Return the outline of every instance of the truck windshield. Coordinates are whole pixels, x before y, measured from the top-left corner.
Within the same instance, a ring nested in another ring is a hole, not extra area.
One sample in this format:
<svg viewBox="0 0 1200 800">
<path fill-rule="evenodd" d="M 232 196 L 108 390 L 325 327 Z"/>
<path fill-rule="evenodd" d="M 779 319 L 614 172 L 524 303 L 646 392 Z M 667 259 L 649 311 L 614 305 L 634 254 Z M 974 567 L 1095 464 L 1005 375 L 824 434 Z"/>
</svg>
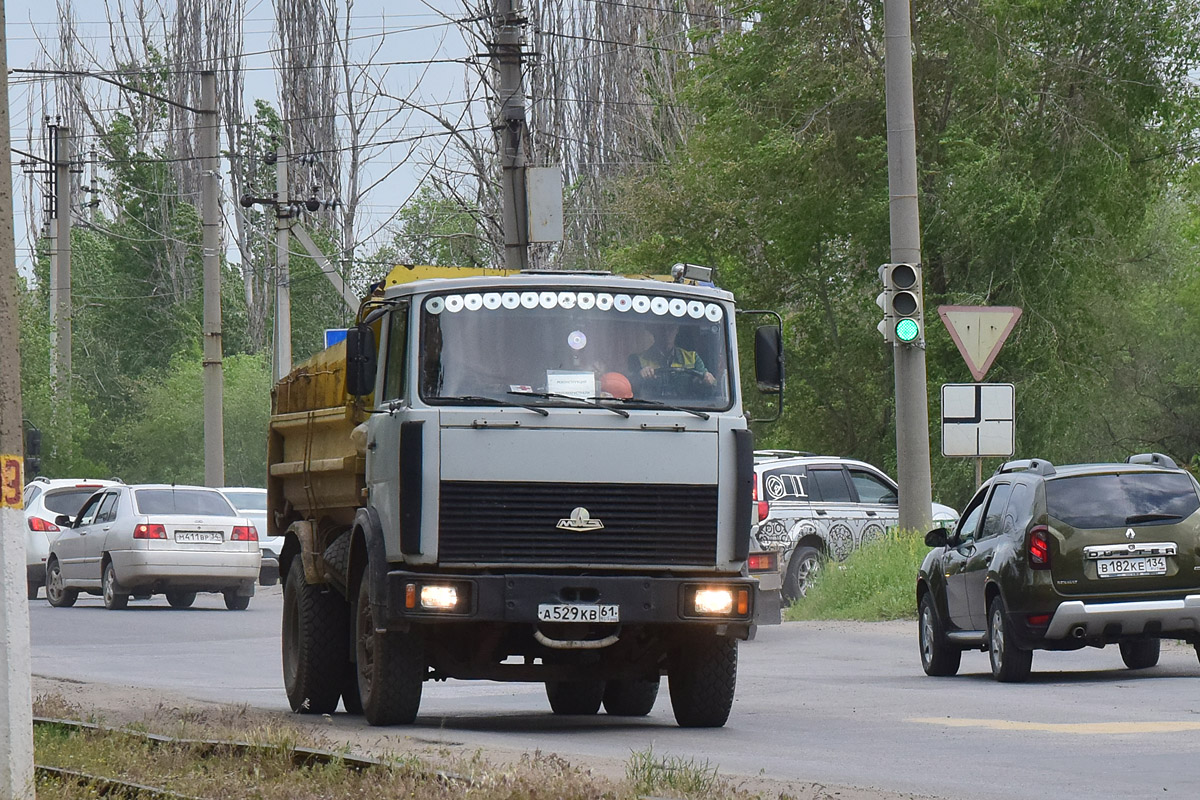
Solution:
<svg viewBox="0 0 1200 800">
<path fill-rule="evenodd" d="M 449 403 L 466 398 L 479 405 L 482 398 L 541 405 L 584 406 L 579 400 L 610 400 L 624 409 L 665 403 L 686 408 L 724 410 L 732 406 L 727 313 L 721 304 L 667 293 L 622 294 L 573 290 L 526 290 L 432 295 L 420 301 L 421 354 L 420 393 L 424 401 Z"/>
</svg>

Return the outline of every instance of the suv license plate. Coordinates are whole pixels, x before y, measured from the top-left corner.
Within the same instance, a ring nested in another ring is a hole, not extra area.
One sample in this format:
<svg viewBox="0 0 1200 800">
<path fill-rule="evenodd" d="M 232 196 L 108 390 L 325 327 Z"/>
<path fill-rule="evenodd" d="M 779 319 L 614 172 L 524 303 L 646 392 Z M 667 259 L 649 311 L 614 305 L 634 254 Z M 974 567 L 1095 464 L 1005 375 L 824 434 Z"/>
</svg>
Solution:
<svg viewBox="0 0 1200 800">
<path fill-rule="evenodd" d="M 538 609 L 538 620 L 544 622 L 573 622 L 590 623 L 594 622 L 605 623 L 619 621 L 619 605 L 577 604 L 539 604 Z"/>
<path fill-rule="evenodd" d="M 1134 576 L 1144 576 L 1165 575 L 1167 570 L 1166 556 L 1153 556 L 1151 557 L 1140 557 L 1101 559 L 1096 562 L 1099 578 Z"/>
</svg>

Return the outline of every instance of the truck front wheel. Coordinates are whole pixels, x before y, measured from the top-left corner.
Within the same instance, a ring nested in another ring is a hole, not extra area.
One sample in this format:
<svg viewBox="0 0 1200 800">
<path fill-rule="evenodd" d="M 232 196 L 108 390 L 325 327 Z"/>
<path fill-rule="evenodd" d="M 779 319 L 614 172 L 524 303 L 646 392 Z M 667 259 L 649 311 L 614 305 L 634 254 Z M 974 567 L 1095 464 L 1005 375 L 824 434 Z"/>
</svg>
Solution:
<svg viewBox="0 0 1200 800">
<path fill-rule="evenodd" d="M 597 713 L 605 694 L 606 685 L 604 680 L 580 680 L 578 681 L 548 681 L 545 684 L 546 693 L 554 715 L 593 715 Z"/>
<path fill-rule="evenodd" d="M 369 724 L 376 726 L 410 724 L 415 720 L 419 708 L 426 669 L 423 641 L 418 632 L 380 632 L 374 622 L 369 595 L 369 577 L 365 573 L 359 582 L 356 613 L 355 644 L 358 686 L 362 712 Z"/>
<path fill-rule="evenodd" d="M 284 589 L 282 620 L 282 654 L 285 688 L 292 710 L 297 713 L 334 713 L 340 697 L 348 649 L 348 628 L 349 622 L 347 604 L 337 595 L 306 583 L 301 555 L 296 555 L 287 574 Z"/>
<path fill-rule="evenodd" d="M 650 713 L 657 698 L 660 682 L 658 678 L 651 679 L 624 679 L 608 681 L 603 697 L 603 705 L 608 715 L 621 716 L 645 716 Z"/>
<path fill-rule="evenodd" d="M 668 670 L 668 680 L 673 712 L 679 727 L 720 727 L 725 724 L 731 709 L 736 683 L 738 640 L 728 637 L 705 634 L 689 641 L 676 653 Z"/>
</svg>

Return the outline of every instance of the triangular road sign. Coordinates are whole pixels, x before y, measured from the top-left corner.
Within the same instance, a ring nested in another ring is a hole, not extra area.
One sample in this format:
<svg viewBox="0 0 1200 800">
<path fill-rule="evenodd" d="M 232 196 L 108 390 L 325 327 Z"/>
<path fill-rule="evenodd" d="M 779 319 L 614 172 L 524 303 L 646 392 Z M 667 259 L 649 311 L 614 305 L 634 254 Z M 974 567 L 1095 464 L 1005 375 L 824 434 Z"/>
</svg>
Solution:
<svg viewBox="0 0 1200 800">
<path fill-rule="evenodd" d="M 1023 309 L 1016 307 L 938 306 L 938 312 L 976 381 L 982 381 L 1005 341 L 1021 315 Z"/>
</svg>

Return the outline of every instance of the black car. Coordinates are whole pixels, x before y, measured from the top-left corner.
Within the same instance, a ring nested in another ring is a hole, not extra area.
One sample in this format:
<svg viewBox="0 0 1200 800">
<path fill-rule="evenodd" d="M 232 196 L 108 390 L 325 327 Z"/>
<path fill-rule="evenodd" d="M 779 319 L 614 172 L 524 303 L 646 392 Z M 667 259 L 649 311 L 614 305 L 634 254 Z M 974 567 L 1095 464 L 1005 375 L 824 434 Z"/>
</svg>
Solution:
<svg viewBox="0 0 1200 800">
<path fill-rule="evenodd" d="M 979 489 L 953 530 L 935 529 L 925 537 L 932 549 L 921 566 L 917 584 L 920 653 L 923 669 L 929 675 L 955 675 L 964 649 L 988 650 L 994 677 L 1002 681 L 1023 681 L 1030 675 L 1033 649 L 1067 650 L 1118 644 L 1125 664 L 1133 669 L 1155 666 L 1159 658 L 1160 638 L 1180 639 L 1200 647 L 1200 484 L 1167 456 L 1144 453 L 1121 463 L 1056 466 L 1040 458 L 1006 463 Z"/>
</svg>

